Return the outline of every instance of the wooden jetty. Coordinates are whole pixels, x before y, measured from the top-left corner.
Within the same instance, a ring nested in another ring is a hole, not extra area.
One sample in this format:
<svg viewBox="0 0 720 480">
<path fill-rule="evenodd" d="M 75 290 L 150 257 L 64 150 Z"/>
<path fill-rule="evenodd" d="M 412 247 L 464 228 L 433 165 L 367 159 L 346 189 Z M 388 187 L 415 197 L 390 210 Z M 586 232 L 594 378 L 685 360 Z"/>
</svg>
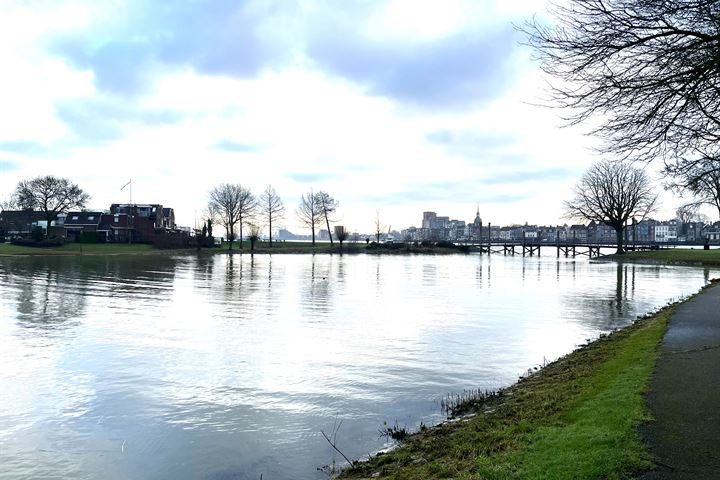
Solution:
<svg viewBox="0 0 720 480">
<path fill-rule="evenodd" d="M 616 244 L 604 243 L 575 242 L 571 243 L 532 242 L 489 241 L 489 242 L 467 243 L 475 247 L 477 251 L 483 254 L 493 254 L 512 255 L 533 256 L 540 255 L 542 249 L 555 249 L 557 258 L 562 256 L 569 257 L 586 256 L 590 258 L 600 256 L 601 254 L 601 249 L 617 249 Z M 646 250 L 675 247 L 679 245 L 673 244 L 658 245 L 654 243 L 641 244 L 637 244 L 626 245 L 625 249 L 629 251 L 640 250 Z"/>
</svg>

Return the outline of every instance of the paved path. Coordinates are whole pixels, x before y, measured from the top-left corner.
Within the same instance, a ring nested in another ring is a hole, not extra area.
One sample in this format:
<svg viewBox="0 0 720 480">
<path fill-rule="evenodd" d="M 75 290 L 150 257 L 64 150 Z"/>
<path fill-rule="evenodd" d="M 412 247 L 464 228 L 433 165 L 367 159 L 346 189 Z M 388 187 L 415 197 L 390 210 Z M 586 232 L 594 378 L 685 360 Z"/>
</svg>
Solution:
<svg viewBox="0 0 720 480">
<path fill-rule="evenodd" d="M 648 405 L 656 421 L 646 426 L 642 432 L 658 465 L 658 469 L 642 476 L 642 480 L 720 479 L 720 285 L 716 285 L 679 307 L 671 318 L 668 330 L 661 344 L 661 356 L 658 361 L 648 397 Z"/>
</svg>

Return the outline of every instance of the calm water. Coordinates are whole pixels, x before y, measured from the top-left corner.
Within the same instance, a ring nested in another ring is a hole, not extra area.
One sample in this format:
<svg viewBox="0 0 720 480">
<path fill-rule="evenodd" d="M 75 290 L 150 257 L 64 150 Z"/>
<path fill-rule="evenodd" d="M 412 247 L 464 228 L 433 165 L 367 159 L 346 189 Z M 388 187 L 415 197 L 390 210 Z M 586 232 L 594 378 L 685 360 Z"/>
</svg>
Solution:
<svg viewBox="0 0 720 480">
<path fill-rule="evenodd" d="M 509 385 L 529 367 L 554 358 L 671 300 L 695 292 L 719 271 L 698 268 L 615 265 L 543 257 L 411 256 L 398 257 L 281 255 L 245 256 L 176 256 L 45 258 L 0 258 L 0 478 L 215 479 L 325 479 L 316 469 L 333 460 L 333 452 L 320 434 L 342 420 L 337 445 L 351 457 L 359 457 L 385 446 L 377 431 L 384 421 L 410 426 L 442 420 L 437 402 L 446 393 L 475 387 L 494 388 Z"/>
</svg>

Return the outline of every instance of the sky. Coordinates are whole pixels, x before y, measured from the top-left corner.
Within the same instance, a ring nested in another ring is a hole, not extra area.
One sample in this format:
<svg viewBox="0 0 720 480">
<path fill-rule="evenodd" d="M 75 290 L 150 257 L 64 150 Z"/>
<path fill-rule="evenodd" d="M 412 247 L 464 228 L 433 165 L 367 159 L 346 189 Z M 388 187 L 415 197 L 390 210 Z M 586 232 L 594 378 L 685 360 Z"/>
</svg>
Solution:
<svg viewBox="0 0 720 480">
<path fill-rule="evenodd" d="M 378 213 L 384 227 L 398 229 L 420 225 L 423 210 L 471 222 L 478 207 L 483 221 L 496 225 L 564 223 L 562 205 L 586 168 L 599 158 L 591 150 L 596 141 L 579 128 L 563 128 L 560 110 L 539 107 L 546 84 L 520 32 L 513 27 L 536 15 L 545 19 L 546 0 L 349 0 L 177 1 L 95 0 L 88 1 L 6 0 L 0 6 L 0 201 L 8 198 L 19 180 L 49 174 L 69 178 L 92 196 L 89 208 L 103 210 L 113 203 L 129 201 L 129 189 L 120 190 L 132 178 L 132 201 L 173 207 L 179 225 L 193 226 L 207 208 L 208 190 L 222 183 L 240 183 L 258 194 L 269 184 L 281 195 L 286 207 L 284 227 L 302 233 L 295 211 L 302 193 L 325 189 L 340 203 L 336 221 L 353 231 L 371 232 Z M 680 201 L 664 193 L 657 218 L 669 218 Z"/>
</svg>

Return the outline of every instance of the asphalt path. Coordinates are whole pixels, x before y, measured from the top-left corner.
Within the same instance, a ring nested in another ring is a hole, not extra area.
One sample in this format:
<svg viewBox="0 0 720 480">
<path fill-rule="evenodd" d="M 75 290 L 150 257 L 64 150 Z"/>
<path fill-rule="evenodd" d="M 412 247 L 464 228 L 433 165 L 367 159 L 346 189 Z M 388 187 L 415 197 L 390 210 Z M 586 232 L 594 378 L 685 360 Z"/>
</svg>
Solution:
<svg viewBox="0 0 720 480">
<path fill-rule="evenodd" d="M 671 317 L 668 329 L 660 347 L 660 355 L 647 397 L 649 408 L 655 420 L 643 427 L 642 434 L 654 457 L 657 466 L 656 470 L 643 474 L 640 478 L 644 480 L 720 479 L 720 285 L 715 285 L 680 306 Z"/>
</svg>

